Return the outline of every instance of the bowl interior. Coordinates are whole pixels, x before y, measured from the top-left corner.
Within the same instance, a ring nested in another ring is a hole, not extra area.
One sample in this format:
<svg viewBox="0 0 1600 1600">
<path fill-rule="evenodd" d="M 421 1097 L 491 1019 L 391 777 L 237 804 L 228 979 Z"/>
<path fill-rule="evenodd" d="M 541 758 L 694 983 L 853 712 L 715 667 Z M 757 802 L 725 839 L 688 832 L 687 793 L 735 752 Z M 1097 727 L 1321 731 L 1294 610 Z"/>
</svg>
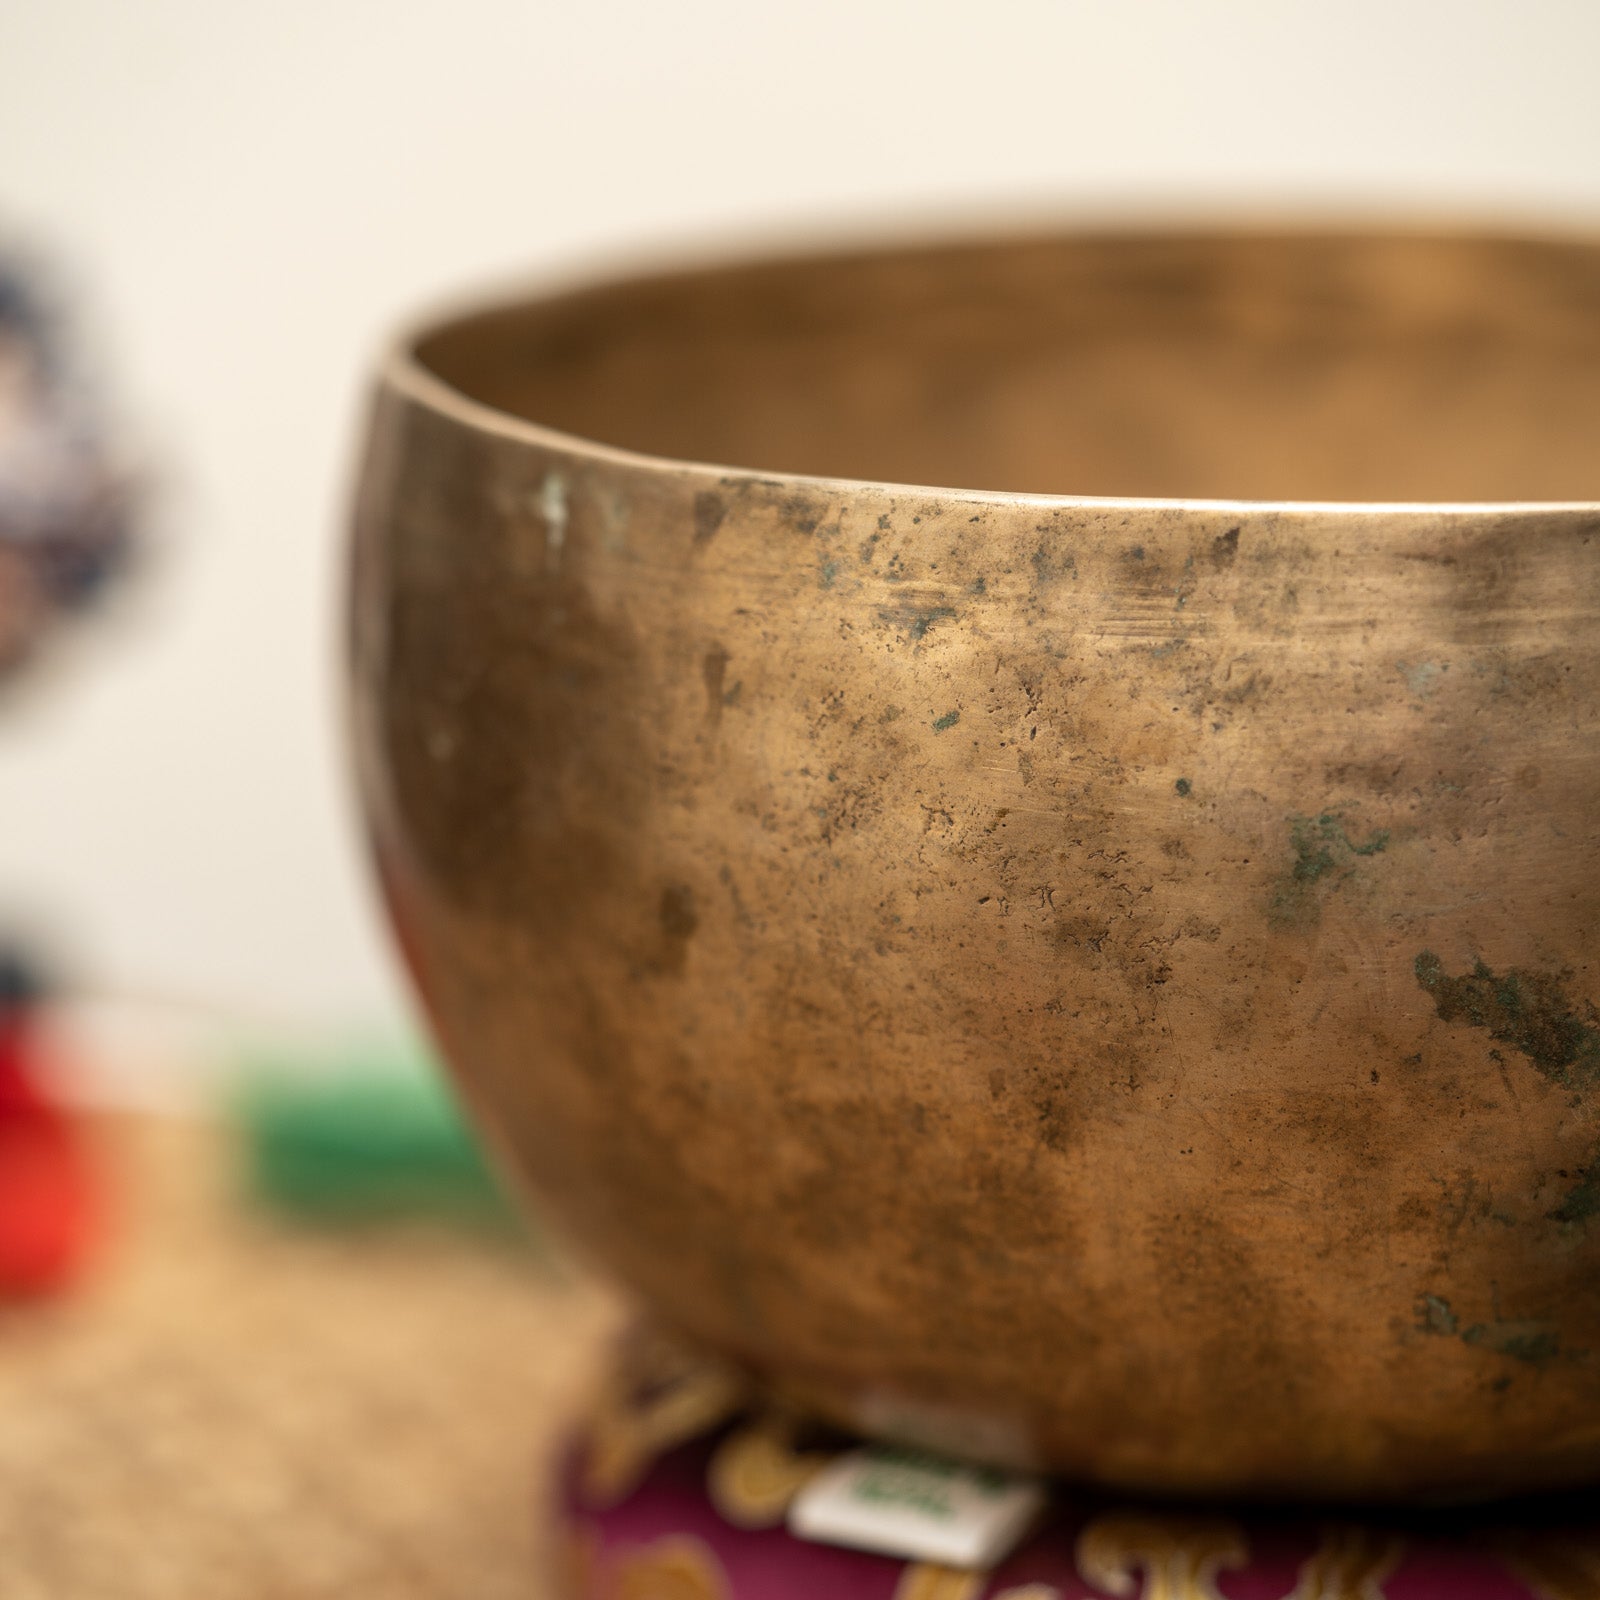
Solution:
<svg viewBox="0 0 1600 1600">
<path fill-rule="evenodd" d="M 646 454 L 787 473 L 1045 494 L 1330 501 L 1592 500 L 1600 497 L 1600 244 L 1468 236 L 1307 234 L 1094 236 L 885 252 L 679 273 L 472 315 L 424 336 L 415 353 L 434 375 L 478 401 L 550 427 Z"/>
</svg>

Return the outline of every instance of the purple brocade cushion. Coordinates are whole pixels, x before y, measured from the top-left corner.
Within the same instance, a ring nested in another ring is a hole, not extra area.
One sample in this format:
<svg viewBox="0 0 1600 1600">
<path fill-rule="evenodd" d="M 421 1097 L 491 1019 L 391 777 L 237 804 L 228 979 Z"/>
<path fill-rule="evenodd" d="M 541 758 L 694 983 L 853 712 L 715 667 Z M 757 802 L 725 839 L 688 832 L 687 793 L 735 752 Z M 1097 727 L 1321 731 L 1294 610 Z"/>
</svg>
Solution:
<svg viewBox="0 0 1600 1600">
<path fill-rule="evenodd" d="M 1154 1508 L 1061 1488 L 1041 1525 L 992 1571 L 975 1572 L 809 1543 L 785 1531 L 789 1504 L 808 1479 L 848 1441 L 820 1435 L 793 1417 L 759 1408 L 731 1375 L 693 1363 L 641 1377 L 635 1363 L 629 1380 L 615 1382 L 570 1452 L 561 1480 L 564 1600 L 1073 1600 L 1129 1596 L 1137 1600 L 1600 1600 L 1600 1535 L 1584 1501 L 1567 1498 L 1520 1512 L 1495 1507 L 1454 1514 L 1317 1515 Z"/>
</svg>

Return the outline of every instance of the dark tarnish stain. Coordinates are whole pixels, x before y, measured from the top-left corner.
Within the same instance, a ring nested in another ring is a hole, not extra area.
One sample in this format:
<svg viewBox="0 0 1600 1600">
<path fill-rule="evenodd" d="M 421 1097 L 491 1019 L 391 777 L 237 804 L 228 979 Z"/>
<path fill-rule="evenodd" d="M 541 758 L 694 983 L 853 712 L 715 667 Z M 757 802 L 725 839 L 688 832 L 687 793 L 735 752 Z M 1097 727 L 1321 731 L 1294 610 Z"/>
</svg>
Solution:
<svg viewBox="0 0 1600 1600">
<path fill-rule="evenodd" d="M 1078 578 L 1078 573 L 1075 557 L 1070 553 L 1052 554 L 1044 543 L 1039 543 L 1029 560 L 1039 583 L 1044 584 L 1061 577 Z"/>
<path fill-rule="evenodd" d="M 684 970 L 688 943 L 700 924 L 692 890 L 684 885 L 668 885 L 661 893 L 658 914 L 661 937 L 660 970 L 670 974 L 679 974 Z"/>
<path fill-rule="evenodd" d="M 731 658 L 728 652 L 718 643 L 703 656 L 702 670 L 707 700 L 707 720 L 714 726 L 719 723 L 725 703 L 724 694 L 724 685 L 726 670 Z"/>
<path fill-rule="evenodd" d="M 1232 564 L 1237 555 L 1241 527 L 1237 525 L 1213 540 L 1211 550 L 1211 561 L 1216 568 L 1226 568 Z"/>
<path fill-rule="evenodd" d="M 942 715 L 933 721 L 932 726 L 935 732 L 944 732 L 960 721 L 960 711 L 954 709 Z"/>
<path fill-rule="evenodd" d="M 1448 1299 L 1426 1292 L 1418 1299 L 1416 1325 L 1419 1331 L 1442 1337 L 1453 1337 L 1474 1348 L 1482 1348 L 1541 1368 L 1561 1353 L 1560 1335 L 1536 1319 L 1496 1319 L 1463 1327 Z"/>
<path fill-rule="evenodd" d="M 830 559 L 821 564 L 818 574 L 818 587 L 825 590 L 832 588 L 839 571 L 839 561 Z"/>
<path fill-rule="evenodd" d="M 694 544 L 699 547 L 709 544 L 719 530 L 727 514 L 727 506 L 722 496 L 714 491 L 704 490 L 696 494 L 694 502 Z"/>
<path fill-rule="evenodd" d="M 1560 1335 L 1536 1322 L 1496 1321 L 1489 1324 L 1476 1324 L 1462 1331 L 1461 1338 L 1468 1345 L 1485 1348 L 1537 1367 L 1542 1367 L 1561 1353 Z"/>
<path fill-rule="evenodd" d="M 1600 1159 L 1578 1172 L 1577 1180 L 1561 1204 L 1547 1214 L 1550 1219 L 1571 1224 L 1585 1224 L 1600 1213 Z"/>
<path fill-rule="evenodd" d="M 1100 954 L 1111 934 L 1110 924 L 1090 915 L 1066 915 L 1058 918 L 1050 936 L 1054 944 L 1063 949 L 1081 949 L 1096 955 Z"/>
<path fill-rule="evenodd" d="M 822 519 L 822 515 L 826 507 L 801 494 L 795 494 L 787 497 L 781 504 L 782 513 L 793 527 L 801 534 L 809 535 L 815 533 Z"/>
<path fill-rule="evenodd" d="M 880 620 L 902 631 L 914 642 L 921 641 L 938 622 L 955 619 L 958 614 L 954 608 L 943 604 L 919 607 L 913 604 L 879 607 L 878 612 Z"/>
<path fill-rule="evenodd" d="M 1320 915 L 1320 902 L 1313 887 L 1326 878 L 1334 888 L 1352 873 L 1357 858 L 1372 857 L 1385 851 L 1390 839 L 1388 830 L 1375 830 L 1365 841 L 1357 843 L 1345 829 L 1342 813 L 1329 811 L 1313 817 L 1300 815 L 1289 818 L 1290 841 L 1293 858 L 1288 873 L 1273 895 L 1272 916 L 1275 922 L 1316 921 Z"/>
<path fill-rule="evenodd" d="M 1437 1015 L 1446 1023 L 1466 1022 L 1524 1054 L 1548 1081 L 1569 1088 L 1587 1087 L 1600 1078 L 1600 1014 L 1586 1001 L 1580 1009 L 1567 998 L 1554 975 L 1513 968 L 1498 977 L 1481 959 L 1475 962 L 1472 972 L 1453 977 L 1445 973 L 1440 957 L 1426 949 L 1414 959 L 1414 973 L 1419 986 L 1433 998 Z"/>
<path fill-rule="evenodd" d="M 1174 788 L 1179 797 L 1188 797 L 1192 791 L 1192 781 L 1186 777 L 1180 777 L 1175 781 Z"/>
</svg>

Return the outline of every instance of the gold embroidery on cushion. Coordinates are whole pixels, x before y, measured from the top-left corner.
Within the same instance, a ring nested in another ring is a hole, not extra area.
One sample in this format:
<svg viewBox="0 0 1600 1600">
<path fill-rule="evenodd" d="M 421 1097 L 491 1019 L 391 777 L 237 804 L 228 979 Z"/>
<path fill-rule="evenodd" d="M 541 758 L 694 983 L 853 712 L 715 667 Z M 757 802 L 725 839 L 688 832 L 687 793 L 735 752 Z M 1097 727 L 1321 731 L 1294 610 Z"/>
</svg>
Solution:
<svg viewBox="0 0 1600 1600">
<path fill-rule="evenodd" d="M 774 1414 L 733 1432 L 718 1446 L 710 1465 L 707 1485 L 714 1505 L 726 1520 L 738 1527 L 752 1529 L 776 1526 L 782 1522 L 795 1495 L 832 1457 L 826 1453 L 798 1451 L 794 1446 L 795 1422 L 790 1418 Z"/>
<path fill-rule="evenodd" d="M 1406 1549 L 1401 1539 L 1361 1527 L 1326 1527 L 1320 1547 L 1300 1568 L 1297 1585 L 1286 1600 L 1384 1600 L 1383 1584 L 1399 1564 Z"/>
<path fill-rule="evenodd" d="M 702 1541 L 684 1535 L 667 1536 L 619 1561 L 609 1593 L 611 1600 L 730 1600 L 730 1588 L 719 1561 Z"/>
<path fill-rule="evenodd" d="M 917 1563 L 906 1567 L 896 1588 L 893 1600 L 977 1600 L 986 1580 L 987 1574 L 931 1563 Z"/>
<path fill-rule="evenodd" d="M 1213 1582 L 1219 1569 L 1244 1567 L 1250 1555 L 1243 1531 L 1232 1523 L 1207 1519 L 1119 1512 L 1096 1518 L 1080 1532 L 1076 1545 L 1076 1562 L 1082 1579 L 1119 1597 L 1139 1595 L 1140 1600 L 1221 1600 Z M 1143 1572 L 1143 1586 L 1138 1586 L 1135 1574 Z"/>
<path fill-rule="evenodd" d="M 735 1413 L 746 1396 L 746 1383 L 730 1369 L 685 1353 L 665 1341 L 656 1338 L 622 1361 L 600 1391 L 586 1430 L 582 1477 L 583 1496 L 588 1504 L 609 1505 L 624 1499 L 659 1455 L 715 1427 Z"/>
</svg>

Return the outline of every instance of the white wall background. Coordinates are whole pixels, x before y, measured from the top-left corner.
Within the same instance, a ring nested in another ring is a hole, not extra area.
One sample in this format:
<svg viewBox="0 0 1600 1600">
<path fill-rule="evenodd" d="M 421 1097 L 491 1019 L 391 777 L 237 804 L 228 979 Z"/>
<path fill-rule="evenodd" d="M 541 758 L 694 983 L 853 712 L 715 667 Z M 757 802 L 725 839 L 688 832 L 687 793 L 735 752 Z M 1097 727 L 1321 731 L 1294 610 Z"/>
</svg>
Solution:
<svg viewBox="0 0 1600 1600">
<path fill-rule="evenodd" d="M 341 759 L 335 664 L 340 533 L 365 363 L 392 318 L 465 283 L 822 221 L 846 229 L 976 208 L 1047 212 L 1276 203 L 1502 213 L 1600 224 L 1600 5 L 1591 0 L 817 0 L 785 6 L 750 0 L 0 0 L 0 226 L 52 249 L 86 287 L 120 390 L 165 471 L 160 569 L 121 627 L 74 652 L 73 670 L 0 722 L 0 915 L 30 912 L 69 941 L 83 973 L 106 991 L 312 1025 L 393 1020 L 402 1002 L 360 869 Z"/>
</svg>

